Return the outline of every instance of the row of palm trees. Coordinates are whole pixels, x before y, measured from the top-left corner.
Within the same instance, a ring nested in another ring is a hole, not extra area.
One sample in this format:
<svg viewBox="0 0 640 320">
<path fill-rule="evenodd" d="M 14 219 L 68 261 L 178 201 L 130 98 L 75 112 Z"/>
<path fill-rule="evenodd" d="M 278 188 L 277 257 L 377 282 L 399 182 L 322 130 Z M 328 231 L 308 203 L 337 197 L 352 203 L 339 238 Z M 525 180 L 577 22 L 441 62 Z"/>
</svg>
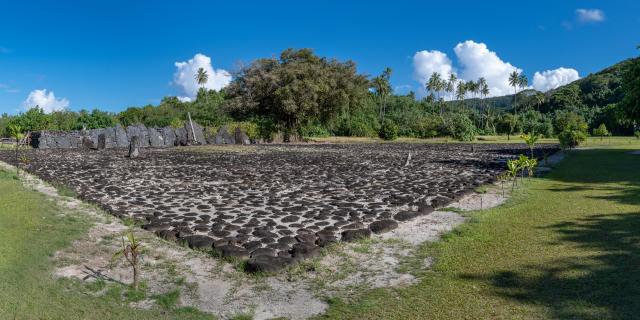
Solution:
<svg viewBox="0 0 640 320">
<path fill-rule="evenodd" d="M 426 84 L 426 88 L 432 95 L 435 100 L 439 102 L 441 115 L 444 111 L 444 96 L 448 95 L 449 101 L 458 100 L 461 106 L 470 93 L 472 98 L 477 98 L 479 94 L 481 100 L 481 108 L 484 108 L 484 102 L 486 97 L 491 93 L 486 80 L 483 76 L 476 81 L 464 81 L 460 79 L 454 74 L 449 75 L 448 79 L 443 79 L 439 72 L 434 72 L 428 80 Z"/>
<path fill-rule="evenodd" d="M 455 74 L 450 74 L 448 79 L 444 79 L 440 73 L 434 72 L 427 81 L 426 88 L 432 95 L 434 99 L 440 103 L 440 113 L 442 114 L 444 110 L 444 97 L 447 93 L 450 101 L 457 99 L 462 104 L 469 94 L 471 94 L 471 98 L 475 98 L 479 95 L 481 99 L 481 109 L 485 108 L 485 98 L 491 93 L 485 78 L 481 77 L 476 81 L 465 81 L 458 79 Z M 528 80 L 525 74 L 514 70 L 509 76 L 509 85 L 514 87 L 514 98 L 513 108 L 517 116 L 517 98 L 518 88 L 525 89 L 528 85 Z"/>
</svg>

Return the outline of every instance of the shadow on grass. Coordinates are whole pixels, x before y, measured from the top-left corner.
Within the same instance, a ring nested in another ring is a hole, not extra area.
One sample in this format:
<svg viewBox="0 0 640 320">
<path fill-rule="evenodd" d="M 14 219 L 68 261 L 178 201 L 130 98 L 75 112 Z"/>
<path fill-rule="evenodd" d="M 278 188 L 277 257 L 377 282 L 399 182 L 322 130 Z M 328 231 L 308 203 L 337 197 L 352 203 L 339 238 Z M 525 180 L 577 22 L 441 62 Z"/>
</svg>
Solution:
<svg viewBox="0 0 640 320">
<path fill-rule="evenodd" d="M 495 294 L 526 304 L 544 306 L 551 312 L 551 318 L 568 319 L 638 319 L 640 315 L 640 209 L 633 208 L 625 213 L 615 209 L 613 213 L 584 213 L 584 216 L 559 222 L 538 228 L 552 231 L 555 241 L 546 243 L 552 245 L 563 245 L 569 251 L 562 257 L 548 262 L 525 265 L 508 270 L 501 270 L 488 275 L 466 274 L 461 277 L 490 284 Z M 582 193 L 569 199 L 580 201 L 580 197 L 604 200 L 626 205 L 640 205 L 640 157 L 626 154 L 627 150 L 588 150 L 574 156 L 547 178 L 564 184 L 549 190 L 557 192 Z"/>
<path fill-rule="evenodd" d="M 522 272 L 504 271 L 498 272 L 483 280 L 489 281 L 495 288 L 497 294 L 517 300 L 524 303 L 543 305 L 550 308 L 556 318 L 567 319 L 636 319 L 640 313 L 640 213 L 593 216 L 570 223 L 565 222 L 547 227 L 562 235 L 561 240 L 565 243 L 570 242 L 580 247 L 603 253 L 597 255 L 563 258 L 546 265 L 527 265 Z M 464 278 L 479 278 L 468 275 Z"/>
</svg>

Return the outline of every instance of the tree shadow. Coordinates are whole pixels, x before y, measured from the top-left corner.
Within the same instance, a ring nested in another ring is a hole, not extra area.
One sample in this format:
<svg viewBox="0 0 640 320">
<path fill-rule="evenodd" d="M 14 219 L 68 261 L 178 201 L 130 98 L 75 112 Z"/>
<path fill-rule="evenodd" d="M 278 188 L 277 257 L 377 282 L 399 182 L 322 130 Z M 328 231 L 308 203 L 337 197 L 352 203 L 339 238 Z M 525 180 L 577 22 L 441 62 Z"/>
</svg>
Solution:
<svg viewBox="0 0 640 320">
<path fill-rule="evenodd" d="M 517 271 L 507 270 L 496 272 L 488 276 L 471 275 L 467 274 L 461 277 L 491 283 L 497 295 L 514 299 L 523 303 L 547 306 L 551 311 L 554 318 L 565 319 L 637 319 L 640 315 L 640 212 L 634 213 L 592 216 L 572 222 L 564 222 L 544 227 L 560 234 L 560 244 L 572 243 L 591 252 L 599 253 L 586 256 L 575 256 L 555 260 L 551 263 L 526 265 Z"/>
</svg>

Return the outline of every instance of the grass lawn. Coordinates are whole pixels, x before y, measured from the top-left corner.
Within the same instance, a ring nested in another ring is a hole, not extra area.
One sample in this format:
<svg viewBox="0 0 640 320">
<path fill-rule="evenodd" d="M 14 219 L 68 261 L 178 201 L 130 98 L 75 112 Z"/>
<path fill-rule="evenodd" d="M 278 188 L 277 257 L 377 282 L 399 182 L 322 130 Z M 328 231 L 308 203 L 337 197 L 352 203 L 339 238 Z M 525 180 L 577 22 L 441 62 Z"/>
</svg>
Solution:
<svg viewBox="0 0 640 320">
<path fill-rule="evenodd" d="M 55 251 L 69 245 L 72 241 L 86 232 L 90 224 L 81 218 L 72 214 L 60 215 L 60 208 L 37 192 L 25 189 L 19 181 L 14 179 L 14 173 L 0 170 L 0 319 L 210 319 L 210 317 L 190 309 L 164 309 L 158 306 L 151 310 L 135 310 L 129 308 L 123 294 L 128 289 L 120 285 L 109 285 L 106 294 L 97 297 L 95 286 L 83 284 L 79 281 L 57 280 L 52 276 L 53 264 L 51 258 Z"/>
<path fill-rule="evenodd" d="M 610 142 L 591 139 L 586 145 L 605 149 L 574 151 L 548 176 L 531 180 L 504 206 L 472 215 L 471 221 L 445 237 L 441 242 L 420 247 L 419 256 L 436 255 L 436 264 L 432 270 L 424 271 L 420 284 L 404 288 L 374 290 L 360 300 L 349 303 L 334 300 L 326 318 L 339 319 L 618 319 L 638 319 L 640 315 L 640 155 L 630 155 L 628 151 L 640 149 L 640 143 L 635 139 L 612 138 Z"/>
</svg>

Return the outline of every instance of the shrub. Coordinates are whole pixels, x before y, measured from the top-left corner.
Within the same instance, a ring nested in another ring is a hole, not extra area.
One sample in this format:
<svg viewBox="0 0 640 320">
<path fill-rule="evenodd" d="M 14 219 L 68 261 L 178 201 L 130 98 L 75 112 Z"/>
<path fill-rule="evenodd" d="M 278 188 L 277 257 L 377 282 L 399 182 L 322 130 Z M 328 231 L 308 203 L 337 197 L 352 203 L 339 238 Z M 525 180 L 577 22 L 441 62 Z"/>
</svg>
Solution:
<svg viewBox="0 0 640 320">
<path fill-rule="evenodd" d="M 327 137 L 331 136 L 330 132 L 324 127 L 320 125 L 316 124 L 312 125 L 309 125 L 301 127 L 300 130 L 303 137 Z"/>
<path fill-rule="evenodd" d="M 379 137 L 385 140 L 393 140 L 397 139 L 398 135 L 398 127 L 393 121 L 389 119 L 385 119 L 379 132 Z"/>
<path fill-rule="evenodd" d="M 593 132 L 592 132 L 594 136 L 597 136 L 601 138 L 608 135 L 609 133 L 604 123 L 603 123 L 598 127 L 593 129 Z"/>
<path fill-rule="evenodd" d="M 636 131 L 635 130 L 634 135 L 636 138 L 636 139 L 640 139 L 640 131 Z"/>
<path fill-rule="evenodd" d="M 239 128 L 245 133 L 246 133 L 250 140 L 254 141 L 260 138 L 259 127 L 256 123 L 248 121 L 244 121 L 240 122 L 232 122 L 227 124 L 228 128 L 230 134 L 234 134 L 236 129 Z"/>
<path fill-rule="evenodd" d="M 173 118 L 170 122 L 170 127 L 174 128 L 175 129 L 179 128 L 184 127 L 184 121 L 178 118 Z"/>
<path fill-rule="evenodd" d="M 573 148 L 577 146 L 586 140 L 587 136 L 585 132 L 578 130 L 566 130 L 561 133 L 558 136 L 559 141 L 562 148 L 565 149 L 569 148 Z"/>
<path fill-rule="evenodd" d="M 476 129 L 470 118 L 463 114 L 453 114 L 447 123 L 447 130 L 450 135 L 455 139 L 461 141 L 472 141 L 475 139 Z"/>
</svg>

